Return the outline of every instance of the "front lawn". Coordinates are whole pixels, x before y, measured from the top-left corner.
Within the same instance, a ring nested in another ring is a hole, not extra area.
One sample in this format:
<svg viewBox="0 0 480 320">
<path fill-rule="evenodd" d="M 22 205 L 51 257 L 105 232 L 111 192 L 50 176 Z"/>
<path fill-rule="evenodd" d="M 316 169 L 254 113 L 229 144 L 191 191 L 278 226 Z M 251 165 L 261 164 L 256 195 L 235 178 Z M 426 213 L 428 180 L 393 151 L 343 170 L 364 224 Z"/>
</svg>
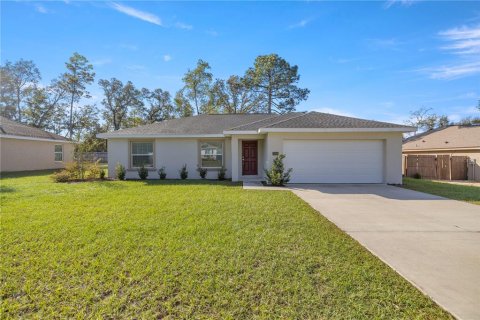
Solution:
<svg viewBox="0 0 480 320">
<path fill-rule="evenodd" d="M 421 192 L 428 193 L 456 200 L 465 201 L 475 204 L 480 205 L 480 188 L 473 186 L 465 186 L 453 184 L 443 183 L 428 180 L 408 178 L 403 178 L 403 187 Z"/>
<path fill-rule="evenodd" d="M 1 315 L 5 318 L 187 318 L 248 319 L 252 318 L 335 319 L 442 319 L 450 316 L 396 273 L 289 191 L 247 191 L 228 182 L 114 181 L 62 184 L 52 183 L 46 172 L 33 175 L 7 175 L 1 181 Z"/>
</svg>

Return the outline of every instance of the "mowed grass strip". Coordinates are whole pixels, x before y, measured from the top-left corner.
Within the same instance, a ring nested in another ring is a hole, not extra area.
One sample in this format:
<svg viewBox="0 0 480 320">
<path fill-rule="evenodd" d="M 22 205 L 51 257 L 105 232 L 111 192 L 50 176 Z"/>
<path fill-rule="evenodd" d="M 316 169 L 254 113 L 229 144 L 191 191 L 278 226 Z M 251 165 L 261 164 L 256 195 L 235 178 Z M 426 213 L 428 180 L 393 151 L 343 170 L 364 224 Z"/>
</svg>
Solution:
<svg viewBox="0 0 480 320">
<path fill-rule="evenodd" d="M 64 184 L 53 184 L 45 171 L 34 174 L 6 175 L 1 181 L 1 317 L 6 318 L 186 318 L 246 319 L 257 318 L 314 319 L 442 319 L 450 316 L 401 277 L 289 191 L 247 191 L 230 182 L 116 181 Z"/>
<path fill-rule="evenodd" d="M 417 191 L 436 195 L 456 200 L 465 201 L 474 204 L 480 205 L 480 187 L 459 185 L 439 182 L 428 180 L 408 178 L 403 178 L 403 187 Z"/>
</svg>

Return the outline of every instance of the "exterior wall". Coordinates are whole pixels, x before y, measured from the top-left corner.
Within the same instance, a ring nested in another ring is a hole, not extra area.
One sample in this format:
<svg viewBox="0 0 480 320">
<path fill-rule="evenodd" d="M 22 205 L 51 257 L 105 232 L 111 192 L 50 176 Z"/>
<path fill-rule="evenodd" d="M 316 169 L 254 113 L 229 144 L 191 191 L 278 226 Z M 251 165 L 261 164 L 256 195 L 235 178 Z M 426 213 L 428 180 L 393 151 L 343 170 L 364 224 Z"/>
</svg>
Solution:
<svg viewBox="0 0 480 320">
<path fill-rule="evenodd" d="M 108 139 L 108 165 L 109 177 L 115 177 L 115 166 L 119 163 L 123 165 L 127 170 L 126 179 L 138 179 L 138 174 L 137 169 L 132 169 L 130 161 L 130 141 L 154 141 L 154 168 L 150 169 L 148 179 L 159 179 L 158 169 L 164 166 L 167 174 L 167 179 L 179 179 L 179 170 L 183 164 L 187 164 L 188 176 L 189 179 L 201 179 L 197 170 L 197 165 L 200 164 L 200 149 L 199 145 L 201 141 L 224 141 L 224 165 L 227 170 L 226 177 L 230 178 L 232 173 L 231 160 L 231 143 L 230 139 L 224 138 L 215 139 L 207 138 L 203 139 L 191 138 L 173 138 L 147 139 Z M 216 179 L 217 175 L 218 169 L 209 169 L 207 175 L 207 179 Z"/>
<path fill-rule="evenodd" d="M 50 169 L 57 169 L 64 168 L 66 162 L 73 161 L 74 144 L 72 143 L 60 141 L 56 142 L 7 138 L 0 138 L 0 152 L 1 156 L 0 161 L 0 172 L 21 171 L 39 170 Z M 59 162 L 54 161 L 54 145 L 63 145 L 63 161 Z"/>
<path fill-rule="evenodd" d="M 283 141 L 296 139 L 300 140 L 313 139 L 338 140 L 353 140 L 357 139 L 364 140 L 372 139 L 385 141 L 384 157 L 385 161 L 384 174 L 384 182 L 390 184 L 402 184 L 402 133 L 398 132 L 379 132 L 365 133 L 357 132 L 355 133 L 268 133 L 265 142 L 265 150 L 264 167 L 269 168 L 274 160 L 273 152 L 283 153 Z"/>
<path fill-rule="evenodd" d="M 468 156 L 471 160 L 475 160 L 475 165 L 468 165 L 468 180 L 480 181 L 480 150 L 476 150 L 451 150 L 443 151 L 445 150 L 439 151 L 425 151 L 411 150 L 402 152 L 404 155 L 411 154 L 436 155 L 445 154 L 449 154 L 455 156 Z M 405 168 L 404 157 L 402 157 L 402 173 L 405 172 Z"/>
</svg>

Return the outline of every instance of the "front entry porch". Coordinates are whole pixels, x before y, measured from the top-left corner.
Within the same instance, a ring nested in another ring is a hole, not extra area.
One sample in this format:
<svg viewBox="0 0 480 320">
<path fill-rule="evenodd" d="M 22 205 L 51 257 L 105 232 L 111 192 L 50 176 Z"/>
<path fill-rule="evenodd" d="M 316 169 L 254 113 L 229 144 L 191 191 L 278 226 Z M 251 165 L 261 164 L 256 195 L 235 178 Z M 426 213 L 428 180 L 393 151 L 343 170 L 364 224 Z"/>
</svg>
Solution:
<svg viewBox="0 0 480 320">
<path fill-rule="evenodd" d="M 232 181 L 259 181 L 263 179 L 263 172 L 264 168 L 263 164 L 264 160 L 264 141 L 263 136 L 249 137 L 251 136 L 238 136 L 240 137 L 232 136 Z"/>
</svg>

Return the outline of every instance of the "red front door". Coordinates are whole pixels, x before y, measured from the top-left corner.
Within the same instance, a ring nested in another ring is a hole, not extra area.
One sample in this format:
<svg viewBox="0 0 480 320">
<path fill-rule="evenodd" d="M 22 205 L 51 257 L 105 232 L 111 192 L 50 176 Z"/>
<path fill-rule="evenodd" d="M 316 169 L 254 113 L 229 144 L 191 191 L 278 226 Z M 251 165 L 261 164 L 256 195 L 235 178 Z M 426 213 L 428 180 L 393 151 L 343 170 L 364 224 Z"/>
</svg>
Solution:
<svg viewBox="0 0 480 320">
<path fill-rule="evenodd" d="M 242 141 L 242 175 L 258 175 L 257 169 L 258 165 L 257 164 L 258 154 L 257 141 Z"/>
</svg>

